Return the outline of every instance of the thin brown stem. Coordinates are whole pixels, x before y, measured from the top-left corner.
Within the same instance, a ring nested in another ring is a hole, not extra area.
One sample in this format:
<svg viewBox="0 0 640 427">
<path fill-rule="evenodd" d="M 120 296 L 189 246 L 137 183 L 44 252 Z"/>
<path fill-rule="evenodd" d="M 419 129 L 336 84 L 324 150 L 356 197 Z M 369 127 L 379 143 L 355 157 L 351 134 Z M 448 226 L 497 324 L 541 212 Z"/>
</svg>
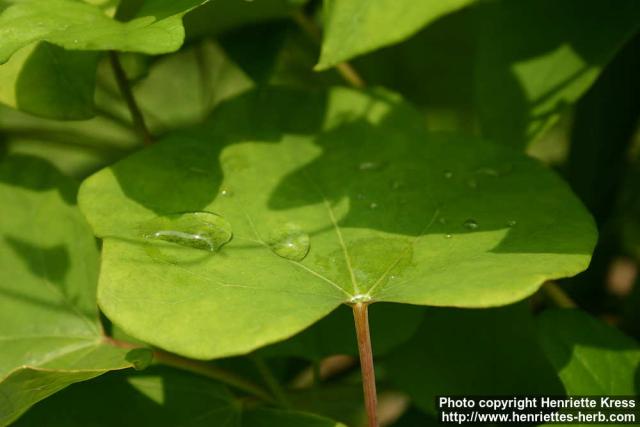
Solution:
<svg viewBox="0 0 640 427">
<path fill-rule="evenodd" d="M 301 9 L 293 11 L 292 18 L 298 25 L 316 44 L 321 45 L 322 43 L 322 34 L 320 29 Z M 361 89 L 365 87 L 366 83 L 356 70 L 347 62 L 344 62 L 336 65 L 336 69 L 343 79 L 353 87 Z"/>
<path fill-rule="evenodd" d="M 555 305 L 561 308 L 577 308 L 578 306 L 576 302 L 556 283 L 552 281 L 548 281 L 543 284 L 542 289 L 546 297 L 550 299 Z"/>
<path fill-rule="evenodd" d="M 363 303 L 357 303 L 353 305 L 353 311 L 356 330 L 358 347 L 360 359 L 366 412 L 367 414 L 369 427 L 378 427 L 377 412 L 377 399 L 372 347 L 371 344 L 368 317 L 368 305 Z"/>
<path fill-rule="evenodd" d="M 122 96 L 127 105 L 131 115 L 134 127 L 139 134 L 142 140 L 145 145 L 150 145 L 153 143 L 153 139 L 148 129 L 144 120 L 144 117 L 136 101 L 125 72 L 121 64 L 117 53 L 113 51 L 109 51 L 109 56 L 114 75 Z"/>
<path fill-rule="evenodd" d="M 269 403 L 276 403 L 273 397 L 266 391 L 257 385 L 228 371 L 212 365 L 206 362 L 190 359 L 171 353 L 160 350 L 153 350 L 153 356 L 154 360 L 161 364 L 200 375 L 226 384 L 236 389 L 247 393 Z M 128 342 L 118 340 L 110 337 L 105 337 L 103 342 L 118 347 L 128 349 L 133 349 L 141 347 Z"/>
</svg>

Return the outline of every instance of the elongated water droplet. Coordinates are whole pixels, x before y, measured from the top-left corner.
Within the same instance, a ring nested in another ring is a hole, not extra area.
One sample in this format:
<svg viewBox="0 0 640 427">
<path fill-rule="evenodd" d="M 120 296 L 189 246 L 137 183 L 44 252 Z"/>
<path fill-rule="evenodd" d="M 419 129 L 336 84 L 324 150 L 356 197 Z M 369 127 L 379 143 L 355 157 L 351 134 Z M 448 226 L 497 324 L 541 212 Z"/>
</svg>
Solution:
<svg viewBox="0 0 640 427">
<path fill-rule="evenodd" d="M 283 227 L 272 232 L 267 242 L 272 251 L 280 257 L 296 261 L 300 261 L 304 259 L 308 253 L 310 248 L 310 240 L 309 235 L 296 225 L 291 223 L 287 223 Z"/>
<path fill-rule="evenodd" d="M 450 234 L 446 234 L 443 236 L 447 239 L 453 238 L 452 237 L 452 235 Z"/>
<path fill-rule="evenodd" d="M 466 229 L 470 230 L 474 230 L 478 228 L 478 223 L 473 219 L 467 219 L 463 224 Z"/>
<path fill-rule="evenodd" d="M 481 168 L 475 171 L 478 174 L 496 177 L 497 177 L 501 174 L 495 169 L 491 168 Z"/>
<path fill-rule="evenodd" d="M 232 239 L 232 229 L 228 221 L 221 216 L 210 212 L 190 212 L 186 213 L 167 215 L 158 217 L 144 224 L 141 228 L 142 234 L 146 239 L 166 242 L 186 247 L 213 252 L 218 250 Z"/>
<path fill-rule="evenodd" d="M 370 203 L 369 207 L 371 208 L 369 209 L 374 209 L 378 208 L 378 204 L 376 202 L 372 202 L 373 203 Z"/>
<path fill-rule="evenodd" d="M 358 165 L 358 169 L 362 171 L 371 171 L 378 170 L 382 168 L 382 163 L 374 161 L 363 161 Z"/>
<path fill-rule="evenodd" d="M 453 172 L 449 170 L 445 170 L 444 173 L 444 177 L 447 179 L 451 179 L 453 176 Z"/>
</svg>

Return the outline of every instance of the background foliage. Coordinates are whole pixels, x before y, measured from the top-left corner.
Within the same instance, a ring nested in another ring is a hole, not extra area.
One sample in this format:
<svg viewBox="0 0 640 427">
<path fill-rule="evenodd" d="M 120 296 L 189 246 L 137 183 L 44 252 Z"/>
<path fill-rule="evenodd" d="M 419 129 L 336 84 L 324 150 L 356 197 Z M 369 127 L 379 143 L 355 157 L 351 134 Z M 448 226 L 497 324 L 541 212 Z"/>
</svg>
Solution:
<svg viewBox="0 0 640 427">
<path fill-rule="evenodd" d="M 211 2 L 148 0 L 0 0 L 0 421 L 0 425 L 67 426 L 155 425 L 286 426 L 362 426 L 364 419 L 353 322 L 346 303 L 373 299 L 370 311 L 382 425 L 422 426 L 437 422 L 433 396 L 444 394 L 504 394 L 633 395 L 640 391 L 640 301 L 639 84 L 640 3 L 634 0 L 602 1 L 500 0 L 392 1 L 216 0 Z M 231 227 L 233 239 L 215 240 L 215 253 L 146 238 L 148 228 L 204 226 L 201 220 L 175 214 L 202 211 L 220 213 L 216 227 Z"/>
</svg>

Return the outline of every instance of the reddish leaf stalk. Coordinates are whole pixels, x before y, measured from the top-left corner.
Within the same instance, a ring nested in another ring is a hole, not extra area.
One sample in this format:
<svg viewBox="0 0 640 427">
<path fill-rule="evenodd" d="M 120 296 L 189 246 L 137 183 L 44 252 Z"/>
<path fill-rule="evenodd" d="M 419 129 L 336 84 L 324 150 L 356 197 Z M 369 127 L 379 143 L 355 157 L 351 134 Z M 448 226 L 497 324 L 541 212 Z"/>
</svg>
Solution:
<svg viewBox="0 0 640 427">
<path fill-rule="evenodd" d="M 377 399 L 373 358 L 368 318 L 368 305 L 365 303 L 357 303 L 353 305 L 353 311 L 356 330 L 358 347 L 360 359 L 366 412 L 368 420 L 368 427 L 378 427 L 377 410 Z"/>
</svg>

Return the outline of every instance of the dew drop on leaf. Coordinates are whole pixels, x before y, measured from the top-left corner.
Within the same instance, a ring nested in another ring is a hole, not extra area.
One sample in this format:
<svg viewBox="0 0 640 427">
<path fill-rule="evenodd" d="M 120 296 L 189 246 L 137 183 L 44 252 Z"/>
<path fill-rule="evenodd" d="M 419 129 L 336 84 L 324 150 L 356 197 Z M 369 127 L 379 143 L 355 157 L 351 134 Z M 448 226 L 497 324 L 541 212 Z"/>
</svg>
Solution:
<svg viewBox="0 0 640 427">
<path fill-rule="evenodd" d="M 222 188 L 224 189 L 221 189 L 219 194 L 224 197 L 232 197 L 233 195 L 233 191 L 227 188 Z"/>
<path fill-rule="evenodd" d="M 142 230 L 144 238 L 151 241 L 162 241 L 185 247 L 213 252 L 218 250 L 231 240 L 233 234 L 230 223 L 221 216 L 211 212 L 191 212 L 179 214 L 173 214 L 158 217 L 144 224 Z"/>
<path fill-rule="evenodd" d="M 363 161 L 365 162 L 361 162 L 358 166 L 358 169 L 362 171 L 371 171 L 380 169 L 382 167 L 381 163 L 372 161 Z"/>
<path fill-rule="evenodd" d="M 470 230 L 474 230 L 478 228 L 478 223 L 473 219 L 467 219 L 463 224 L 466 229 Z"/>
<path fill-rule="evenodd" d="M 378 204 L 376 202 L 372 202 L 372 204 L 371 202 L 369 206 L 370 208 L 371 209 L 376 209 L 378 208 Z"/>
<path fill-rule="evenodd" d="M 453 238 L 452 237 L 452 235 L 450 234 L 446 234 L 443 236 L 447 239 Z"/>
<path fill-rule="evenodd" d="M 477 182 L 476 180 L 472 178 L 473 179 L 469 179 L 467 182 L 468 187 L 472 189 L 476 189 L 478 186 Z"/>
<path fill-rule="evenodd" d="M 447 179 L 451 179 L 453 176 L 453 172 L 449 170 L 445 170 L 444 173 L 444 177 Z"/>
<path fill-rule="evenodd" d="M 310 240 L 309 235 L 296 225 L 291 223 L 287 223 L 281 228 L 274 230 L 271 234 L 267 242 L 272 251 L 279 256 L 283 258 L 295 261 L 300 261 L 304 259 L 308 253 L 310 248 Z"/>
<path fill-rule="evenodd" d="M 511 220 L 508 222 L 508 226 L 510 227 L 514 227 L 517 223 L 515 220 Z"/>
</svg>

